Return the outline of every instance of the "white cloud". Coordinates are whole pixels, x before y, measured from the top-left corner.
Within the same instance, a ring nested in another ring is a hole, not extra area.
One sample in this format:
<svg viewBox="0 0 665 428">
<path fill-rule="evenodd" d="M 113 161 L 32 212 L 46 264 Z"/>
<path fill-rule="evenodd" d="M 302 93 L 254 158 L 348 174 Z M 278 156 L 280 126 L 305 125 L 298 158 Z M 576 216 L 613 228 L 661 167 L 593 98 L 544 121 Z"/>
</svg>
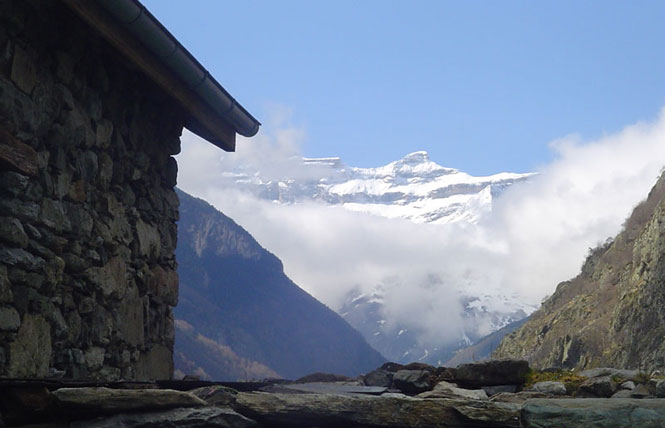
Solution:
<svg viewBox="0 0 665 428">
<path fill-rule="evenodd" d="M 634 206 L 646 196 L 656 180 L 665 162 L 665 112 L 654 123 L 640 123 L 627 127 L 619 133 L 588 142 L 581 141 L 578 137 L 568 137 L 550 144 L 557 156 L 555 161 L 541 168 L 539 176 L 523 186 L 517 186 L 496 201 L 494 221 L 487 226 L 493 235 L 508 245 L 509 262 L 506 266 L 504 284 L 534 300 L 553 291 L 557 283 L 576 275 L 589 248 L 616 234 Z"/>
<path fill-rule="evenodd" d="M 499 289 L 506 293 L 515 292 L 533 304 L 553 291 L 557 283 L 576 275 L 589 248 L 617 232 L 632 208 L 647 195 L 665 161 L 665 113 L 657 121 L 629 126 L 619 133 L 591 141 L 583 141 L 578 137 L 568 137 L 550 144 L 556 155 L 555 160 L 539 169 L 540 175 L 524 185 L 514 186 L 495 201 L 493 213 L 486 222 L 477 226 L 416 224 L 403 220 L 387 219 L 320 204 L 278 205 L 236 191 L 227 176 L 236 164 L 244 163 L 274 178 L 316 176 L 320 171 L 301 168 L 299 147 L 305 136 L 304 131 L 285 125 L 272 129 L 267 126 L 253 139 L 240 139 L 237 154 L 226 154 L 189 133 L 183 136 L 183 150 L 179 158 L 179 186 L 185 191 L 205 199 L 243 226 L 263 245 L 283 260 L 286 272 L 296 283 L 331 307 L 336 307 L 354 286 L 366 292 L 381 283 L 386 293 L 386 309 L 391 320 L 425 331 L 427 340 L 447 341 L 458 338 L 465 322 L 457 292 L 461 289 Z M 432 282 L 432 274 L 440 280 Z"/>
</svg>

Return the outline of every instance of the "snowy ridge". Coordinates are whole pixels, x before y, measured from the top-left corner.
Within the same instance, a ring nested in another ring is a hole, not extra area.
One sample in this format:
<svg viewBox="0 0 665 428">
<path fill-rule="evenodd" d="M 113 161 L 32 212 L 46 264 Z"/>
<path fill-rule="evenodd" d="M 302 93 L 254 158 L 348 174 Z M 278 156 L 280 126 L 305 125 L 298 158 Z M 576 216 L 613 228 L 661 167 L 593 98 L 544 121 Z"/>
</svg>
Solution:
<svg viewBox="0 0 665 428">
<path fill-rule="evenodd" d="M 342 205 L 345 209 L 391 218 L 403 218 L 418 223 L 446 223 L 462 221 L 476 222 L 485 214 L 491 211 L 492 199 L 512 184 L 528 179 L 532 174 L 500 173 L 484 177 L 475 177 L 455 169 L 444 167 L 430 160 L 427 152 L 419 151 L 407 155 L 401 159 L 377 168 L 346 167 L 339 157 L 319 158 L 303 158 L 297 178 L 283 177 L 279 179 L 269 179 L 262 177 L 260 172 L 252 171 L 240 167 L 225 175 L 245 191 L 250 192 L 263 199 L 290 204 L 314 200 L 333 205 Z"/>
<path fill-rule="evenodd" d="M 420 332 L 403 325 L 386 322 L 384 312 L 382 290 L 379 286 L 368 294 L 355 293 L 350 295 L 338 313 L 363 335 L 370 345 L 390 360 L 402 363 L 418 361 L 436 365 L 440 365 L 451 358 L 457 350 L 471 345 L 483 337 L 525 317 L 537 309 L 535 306 L 521 302 L 516 296 L 506 296 L 497 290 L 470 290 L 458 291 L 458 297 L 463 304 L 463 316 L 466 321 L 457 341 L 443 344 L 424 340 Z"/>
</svg>

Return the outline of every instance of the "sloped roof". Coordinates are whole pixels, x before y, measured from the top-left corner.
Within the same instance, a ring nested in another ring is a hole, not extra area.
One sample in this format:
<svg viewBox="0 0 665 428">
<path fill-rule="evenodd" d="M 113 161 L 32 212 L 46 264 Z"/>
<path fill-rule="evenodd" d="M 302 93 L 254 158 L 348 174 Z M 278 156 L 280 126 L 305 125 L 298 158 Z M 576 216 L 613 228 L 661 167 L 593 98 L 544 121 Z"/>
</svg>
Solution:
<svg viewBox="0 0 665 428">
<path fill-rule="evenodd" d="M 227 151 L 234 151 L 236 133 L 250 138 L 257 133 L 261 124 L 220 85 L 214 78 L 138 0 L 61 0 L 95 29 L 110 43 L 183 106 L 188 115 L 185 127 L 213 144 Z"/>
</svg>

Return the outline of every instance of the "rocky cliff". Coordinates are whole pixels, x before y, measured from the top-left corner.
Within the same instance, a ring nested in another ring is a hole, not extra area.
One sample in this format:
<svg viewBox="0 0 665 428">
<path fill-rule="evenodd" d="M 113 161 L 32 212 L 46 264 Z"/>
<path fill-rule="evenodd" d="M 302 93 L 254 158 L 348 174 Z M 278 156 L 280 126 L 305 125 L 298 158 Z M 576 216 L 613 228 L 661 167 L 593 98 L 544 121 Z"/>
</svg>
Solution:
<svg viewBox="0 0 665 428">
<path fill-rule="evenodd" d="M 617 237 L 591 251 L 578 277 L 559 284 L 555 292 L 521 329 L 505 337 L 494 354 L 494 358 L 523 357 L 536 367 L 583 368 L 605 366 L 651 370 L 665 366 L 665 343 L 662 339 L 665 335 L 665 174 L 663 174 L 644 201 L 637 206 Z"/>
<path fill-rule="evenodd" d="M 176 367 L 185 373 L 196 373 L 217 380 L 233 380 L 280 376 L 294 378 L 317 371 L 356 375 L 382 363 L 384 358 L 366 343 L 360 334 L 335 313 L 294 284 L 284 273 L 281 261 L 258 244 L 250 234 L 206 202 L 179 191 L 180 205 L 177 255 L 180 280 L 180 300 L 175 310 L 176 324 Z"/>
</svg>

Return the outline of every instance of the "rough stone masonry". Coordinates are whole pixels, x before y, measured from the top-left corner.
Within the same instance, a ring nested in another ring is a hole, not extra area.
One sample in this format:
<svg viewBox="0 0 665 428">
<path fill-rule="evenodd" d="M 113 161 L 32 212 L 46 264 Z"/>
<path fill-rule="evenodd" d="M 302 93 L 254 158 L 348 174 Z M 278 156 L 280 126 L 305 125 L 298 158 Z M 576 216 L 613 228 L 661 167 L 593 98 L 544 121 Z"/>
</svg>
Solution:
<svg viewBox="0 0 665 428">
<path fill-rule="evenodd" d="M 178 105 L 57 1 L 4 0 L 0 2 L 0 377 L 30 377 L 63 376 L 68 378 L 125 379 L 163 379 L 171 377 L 174 334 L 172 310 L 179 296 L 175 256 L 178 200 L 174 190 L 178 165 L 172 155 L 179 153 L 184 116 Z"/>
</svg>

